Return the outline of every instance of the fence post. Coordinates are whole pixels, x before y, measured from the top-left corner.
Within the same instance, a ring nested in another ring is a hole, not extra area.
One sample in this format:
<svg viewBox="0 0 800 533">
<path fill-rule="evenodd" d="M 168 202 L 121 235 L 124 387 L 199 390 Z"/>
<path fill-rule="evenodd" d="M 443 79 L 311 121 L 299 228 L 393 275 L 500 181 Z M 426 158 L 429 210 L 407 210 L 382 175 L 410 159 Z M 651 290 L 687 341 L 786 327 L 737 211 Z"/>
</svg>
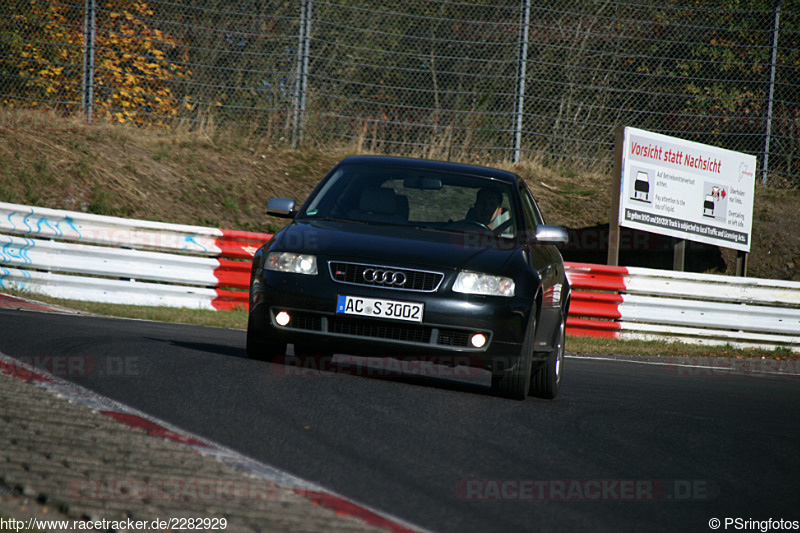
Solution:
<svg viewBox="0 0 800 533">
<path fill-rule="evenodd" d="M 93 113 L 94 62 L 95 58 L 95 49 L 96 27 L 95 23 L 96 13 L 96 0 L 85 0 L 84 40 L 83 74 L 82 83 L 82 108 L 86 117 L 87 123 L 92 123 Z"/>
<path fill-rule="evenodd" d="M 781 5 L 783 0 L 777 0 L 775 5 L 773 31 L 773 38 L 771 54 L 770 76 L 766 117 L 766 128 L 762 169 L 762 186 L 767 186 L 768 179 L 769 159 L 769 152 L 771 136 L 772 114 L 776 68 L 779 28 L 779 24 Z"/>
<path fill-rule="evenodd" d="M 523 122 L 524 98 L 527 58 L 527 54 L 530 20 L 530 0 L 523 0 L 523 10 L 521 15 L 520 48 L 518 70 L 517 97 L 515 102 L 514 121 L 514 134 L 515 132 L 513 162 L 518 164 L 520 159 L 522 128 Z"/>
<path fill-rule="evenodd" d="M 295 88 L 295 97 L 293 117 L 293 146 L 297 147 L 302 139 L 306 106 L 308 65 L 309 57 L 309 48 L 311 24 L 312 0 L 301 0 L 301 5 L 297 61 L 297 70 Z"/>
</svg>

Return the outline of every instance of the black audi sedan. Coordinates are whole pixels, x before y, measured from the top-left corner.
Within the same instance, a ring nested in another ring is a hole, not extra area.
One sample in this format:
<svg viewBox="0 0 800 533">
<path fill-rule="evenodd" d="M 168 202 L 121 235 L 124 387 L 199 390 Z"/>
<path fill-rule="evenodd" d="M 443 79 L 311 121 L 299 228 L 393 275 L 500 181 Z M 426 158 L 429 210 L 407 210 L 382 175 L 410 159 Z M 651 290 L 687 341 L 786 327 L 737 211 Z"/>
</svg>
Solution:
<svg viewBox="0 0 800 533">
<path fill-rule="evenodd" d="M 560 389 L 565 345 L 565 327 L 571 292 L 557 245 L 568 242 L 563 228 L 548 226 L 524 181 L 511 172 L 463 164 L 378 156 L 359 156 L 343 159 L 325 176 L 298 210 L 294 200 L 281 198 L 270 200 L 266 213 L 292 220 L 257 251 L 253 260 L 250 286 L 247 352 L 250 358 L 270 361 L 286 354 L 288 344 L 294 344 L 295 355 L 345 354 L 404 358 L 419 357 L 445 365 L 465 365 L 490 371 L 493 393 L 518 400 L 529 395 L 554 399 Z"/>
</svg>

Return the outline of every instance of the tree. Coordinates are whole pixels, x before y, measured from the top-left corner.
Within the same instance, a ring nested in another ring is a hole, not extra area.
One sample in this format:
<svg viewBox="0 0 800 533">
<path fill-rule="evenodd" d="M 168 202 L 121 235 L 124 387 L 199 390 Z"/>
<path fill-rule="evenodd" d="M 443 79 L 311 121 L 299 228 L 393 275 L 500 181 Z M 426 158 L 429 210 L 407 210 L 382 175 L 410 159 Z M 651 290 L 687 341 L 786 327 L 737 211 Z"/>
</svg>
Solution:
<svg viewBox="0 0 800 533">
<path fill-rule="evenodd" d="M 97 6 L 94 86 L 95 84 L 94 115 L 116 122 L 131 122 L 137 124 L 164 124 L 165 119 L 175 117 L 182 107 L 190 107 L 189 102 L 179 97 L 178 83 L 192 75 L 187 66 L 188 53 L 174 37 L 156 27 L 159 22 L 145 0 L 108 0 Z M 4 91 L 3 104 L 11 106 L 74 108 L 82 102 L 82 82 L 84 47 L 84 6 L 38 1 L 9 0 L 0 26 L 2 31 L 0 70 L 13 90 Z"/>
</svg>

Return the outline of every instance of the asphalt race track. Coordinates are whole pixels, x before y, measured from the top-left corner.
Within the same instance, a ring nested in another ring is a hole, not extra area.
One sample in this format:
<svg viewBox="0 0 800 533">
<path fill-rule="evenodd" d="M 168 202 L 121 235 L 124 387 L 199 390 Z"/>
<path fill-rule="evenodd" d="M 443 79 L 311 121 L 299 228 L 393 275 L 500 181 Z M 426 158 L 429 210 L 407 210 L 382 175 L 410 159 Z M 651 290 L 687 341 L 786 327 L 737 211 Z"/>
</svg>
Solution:
<svg viewBox="0 0 800 533">
<path fill-rule="evenodd" d="M 562 394 L 554 401 L 510 401 L 489 396 L 485 376 L 463 376 L 463 371 L 422 366 L 423 377 L 386 377 L 387 365 L 364 370 L 357 359 L 331 373 L 246 360 L 243 331 L 139 321 L 0 309 L 0 352 L 48 369 L 66 379 L 354 499 L 434 531 L 592 531 L 673 530 L 708 531 L 710 519 L 726 520 L 800 520 L 800 423 L 800 376 L 765 373 L 762 366 L 737 365 L 732 371 L 714 367 L 653 364 L 653 360 L 621 361 L 572 357 L 566 360 Z M 789 362 L 780 369 L 796 373 L 800 366 Z"/>
</svg>

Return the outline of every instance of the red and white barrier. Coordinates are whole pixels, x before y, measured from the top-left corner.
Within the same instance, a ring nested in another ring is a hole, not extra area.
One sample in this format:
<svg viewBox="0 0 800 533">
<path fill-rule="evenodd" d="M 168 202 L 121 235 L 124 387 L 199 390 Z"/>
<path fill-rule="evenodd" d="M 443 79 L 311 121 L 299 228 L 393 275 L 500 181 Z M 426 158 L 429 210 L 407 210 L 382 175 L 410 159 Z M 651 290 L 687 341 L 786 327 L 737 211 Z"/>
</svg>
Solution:
<svg viewBox="0 0 800 533">
<path fill-rule="evenodd" d="M 258 247 L 272 236 L 266 234 L 136 220 L 4 203 L 0 203 L 0 287 L 14 288 L 61 298 L 123 304 L 218 309 L 246 308 L 251 258 Z"/>
<path fill-rule="evenodd" d="M 787 347 L 800 352 L 800 283 L 784 281 L 679 272 L 629 267 L 621 267 L 567 262 L 567 272 L 572 288 L 572 297 L 567 326 L 568 334 L 610 338 L 657 340 L 666 339 L 705 344 L 730 344 L 735 346 L 768 348 Z"/>
</svg>

